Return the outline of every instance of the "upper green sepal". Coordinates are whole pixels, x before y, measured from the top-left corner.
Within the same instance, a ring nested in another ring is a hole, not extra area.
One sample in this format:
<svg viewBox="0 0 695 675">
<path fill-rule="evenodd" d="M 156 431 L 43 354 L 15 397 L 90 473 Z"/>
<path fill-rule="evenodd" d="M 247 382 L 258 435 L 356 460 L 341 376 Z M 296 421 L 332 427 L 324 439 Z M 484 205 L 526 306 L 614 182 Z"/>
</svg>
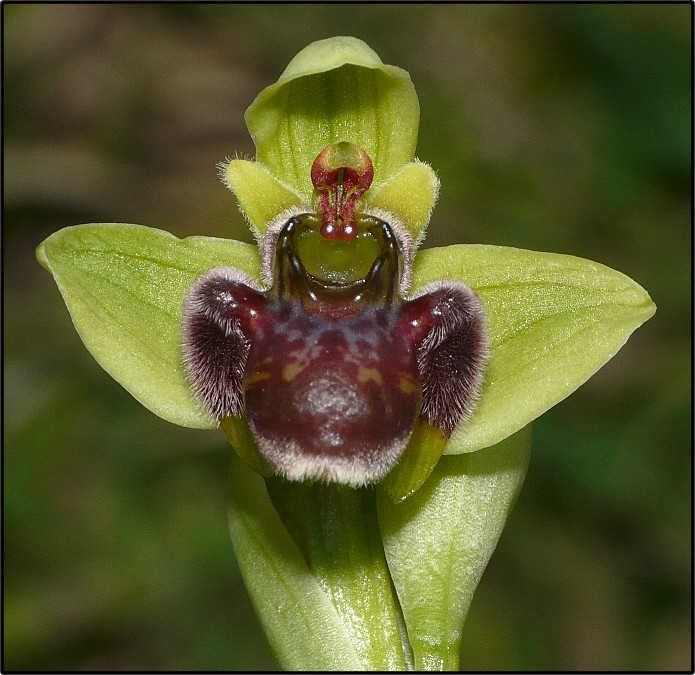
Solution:
<svg viewBox="0 0 695 675">
<path fill-rule="evenodd" d="M 201 274 L 218 265 L 230 265 L 258 278 L 260 262 L 256 247 L 235 241 L 205 237 L 190 237 L 182 240 L 164 231 L 132 224 L 90 224 L 65 228 L 48 237 L 37 249 L 37 260 L 54 276 L 80 337 L 100 365 L 140 402 L 157 415 L 176 424 L 198 428 L 214 428 L 217 423 L 195 402 L 183 368 L 181 327 L 183 297 L 188 288 Z"/>
<path fill-rule="evenodd" d="M 355 143 L 365 150 L 373 162 L 375 186 L 391 177 L 414 157 L 419 125 L 419 102 L 409 74 L 401 68 L 384 64 L 375 52 L 362 41 L 352 37 L 341 36 L 313 42 L 295 56 L 276 83 L 263 90 L 246 111 L 245 119 L 256 146 L 256 160 L 297 191 L 305 200 L 310 201 L 313 193 L 310 171 L 315 158 L 329 144 L 345 141 Z"/>
<path fill-rule="evenodd" d="M 490 339 L 490 357 L 478 406 L 471 419 L 454 431 L 444 453 L 455 454 L 477 450 L 497 443 L 523 427 L 574 391 L 618 351 L 633 331 L 653 315 L 656 308 L 646 291 L 626 275 L 598 263 L 573 256 L 494 246 L 474 245 L 458 245 L 422 251 L 414 260 L 413 290 L 438 279 L 460 280 L 469 285 L 483 301 L 487 314 Z"/>
</svg>

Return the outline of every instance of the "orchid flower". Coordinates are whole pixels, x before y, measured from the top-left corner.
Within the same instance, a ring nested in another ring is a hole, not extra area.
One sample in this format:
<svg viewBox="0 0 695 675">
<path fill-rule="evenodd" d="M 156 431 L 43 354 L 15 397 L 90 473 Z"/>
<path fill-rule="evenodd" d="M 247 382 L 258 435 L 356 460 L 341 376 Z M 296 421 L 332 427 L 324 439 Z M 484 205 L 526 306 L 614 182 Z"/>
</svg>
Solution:
<svg viewBox="0 0 695 675">
<path fill-rule="evenodd" d="M 474 593 L 522 484 L 530 455 L 530 422 L 581 386 L 656 309 L 646 291 L 625 275 L 594 262 L 571 256 L 476 244 L 419 250 L 440 188 L 434 169 L 415 158 L 420 106 L 408 73 L 384 63 L 366 44 L 352 37 L 338 37 L 310 44 L 291 61 L 277 82 L 262 91 L 245 113 L 256 148 L 255 160 L 232 158 L 219 167 L 259 245 L 202 236 L 179 239 L 164 231 L 131 224 L 93 224 L 64 228 L 39 245 L 37 259 L 54 276 L 81 339 L 103 368 L 148 409 L 174 424 L 203 429 L 222 428 L 233 447 L 229 527 L 239 566 L 276 660 L 284 669 L 315 670 L 457 669 L 464 620 Z"/>
</svg>

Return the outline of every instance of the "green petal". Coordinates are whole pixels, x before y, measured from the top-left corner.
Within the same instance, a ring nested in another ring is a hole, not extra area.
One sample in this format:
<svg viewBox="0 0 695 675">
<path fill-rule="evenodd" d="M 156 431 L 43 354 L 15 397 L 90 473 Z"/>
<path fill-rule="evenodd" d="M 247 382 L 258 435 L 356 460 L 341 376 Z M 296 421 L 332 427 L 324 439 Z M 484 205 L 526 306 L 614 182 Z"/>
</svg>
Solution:
<svg viewBox="0 0 695 675">
<path fill-rule="evenodd" d="M 257 239 L 263 234 L 268 224 L 275 216 L 293 206 L 298 206 L 302 202 L 297 194 L 283 184 L 264 167 L 253 161 L 236 159 L 230 161 L 225 170 L 225 182 L 235 195 L 242 213 L 246 216 Z"/>
<path fill-rule="evenodd" d="M 231 502 L 229 518 L 229 527 L 236 558 L 250 596 L 278 664 L 285 670 L 314 671 L 361 671 L 364 667 L 351 642 L 345 627 L 327 594 L 323 590 L 318 580 L 310 571 L 302 555 L 285 528 L 271 502 L 263 479 L 238 458 L 233 455 L 231 477 Z"/>
<path fill-rule="evenodd" d="M 194 400 L 182 366 L 181 339 L 182 302 L 186 290 L 197 277 L 214 266 L 223 265 L 236 267 L 258 278 L 259 260 L 255 246 L 234 241 L 204 237 L 191 237 L 181 240 L 164 231 L 132 224 L 91 224 L 65 228 L 47 238 L 37 249 L 37 260 L 54 276 L 80 337 L 100 365 L 140 402 L 157 415 L 173 423 L 198 428 L 213 428 L 217 424 Z"/>
<path fill-rule="evenodd" d="M 386 180 L 414 158 L 419 122 L 419 106 L 415 90 L 407 72 L 394 66 L 384 65 L 376 54 L 362 41 L 351 37 L 336 37 L 311 43 L 293 59 L 277 82 L 262 91 L 248 109 L 245 116 L 247 125 L 256 145 L 257 160 L 283 181 L 297 190 L 305 200 L 310 200 L 313 192 L 310 174 L 312 164 L 319 152 L 329 144 L 346 141 L 358 144 L 369 154 L 375 168 L 374 185 Z"/>
<path fill-rule="evenodd" d="M 365 196 L 369 208 L 379 208 L 396 215 L 408 229 L 417 247 L 424 238 L 427 225 L 438 197 L 439 183 L 435 173 L 429 165 L 416 160 L 402 167 L 395 176 L 382 185 L 368 191 Z"/>
<path fill-rule="evenodd" d="M 438 279 L 453 279 L 463 281 L 476 291 L 485 304 L 491 341 L 490 358 L 478 406 L 470 421 L 456 429 L 444 454 L 468 452 L 494 444 L 520 429 L 574 391 L 618 351 L 633 331 L 654 314 L 656 307 L 644 289 L 625 275 L 595 262 L 571 256 L 501 247 L 476 245 L 460 245 L 422 251 L 415 259 L 413 289 Z"/>
<path fill-rule="evenodd" d="M 463 624 L 475 590 L 500 536 L 505 522 L 523 482 L 530 454 L 530 428 L 517 433 L 496 446 L 475 453 L 442 458 L 425 484 L 412 496 L 397 505 L 379 489 L 377 498 L 378 513 L 388 565 L 401 603 L 409 639 L 413 649 L 416 670 L 457 670 Z"/>
</svg>

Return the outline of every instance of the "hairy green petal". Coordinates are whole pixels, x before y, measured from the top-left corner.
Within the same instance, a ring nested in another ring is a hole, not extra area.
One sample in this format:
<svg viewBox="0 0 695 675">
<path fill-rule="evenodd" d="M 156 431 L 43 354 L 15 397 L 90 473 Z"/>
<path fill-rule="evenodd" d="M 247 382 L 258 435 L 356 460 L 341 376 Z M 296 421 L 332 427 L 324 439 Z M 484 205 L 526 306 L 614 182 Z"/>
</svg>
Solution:
<svg viewBox="0 0 695 675">
<path fill-rule="evenodd" d="M 235 553 L 245 584 L 278 664 L 285 670 L 311 671 L 359 671 L 365 669 L 351 642 L 346 628 L 328 596 L 308 567 L 302 555 L 285 528 L 271 502 L 263 479 L 238 458 L 233 455 L 231 475 L 231 501 L 229 517 L 229 528 Z"/>
<path fill-rule="evenodd" d="M 378 513 L 388 565 L 400 600 L 410 642 L 413 649 L 416 670 L 457 670 L 463 625 L 475 590 L 499 539 L 507 517 L 523 484 L 530 454 L 530 426 L 493 447 L 474 453 L 442 458 L 424 485 L 409 498 L 397 504 L 382 490 L 378 490 Z"/>
<path fill-rule="evenodd" d="M 256 237 L 259 238 L 264 233 L 268 223 L 280 213 L 293 206 L 298 206 L 302 202 L 297 194 L 281 182 L 264 167 L 258 163 L 247 160 L 233 159 L 228 164 L 225 170 L 224 178 L 225 182 L 234 193 L 237 199 L 239 207 L 248 220 Z"/>
<path fill-rule="evenodd" d="M 416 248 L 424 238 L 426 228 L 438 197 L 439 187 L 439 182 L 434 171 L 429 165 L 417 160 L 402 167 L 395 176 L 390 179 L 384 184 L 366 192 L 365 199 L 369 208 L 380 208 L 397 216 L 407 228 L 412 236 Z"/>
<path fill-rule="evenodd" d="M 140 402 L 157 415 L 173 423 L 198 428 L 213 428 L 217 424 L 194 400 L 182 366 L 181 337 L 182 303 L 185 292 L 195 279 L 207 270 L 220 265 L 234 266 L 257 278 L 260 264 L 255 246 L 233 241 L 206 237 L 191 237 L 182 240 L 164 231 L 132 224 L 90 224 L 65 228 L 48 237 L 37 249 L 37 259 L 54 276 L 80 337 L 100 365 Z"/>
<path fill-rule="evenodd" d="M 468 452 L 494 444 L 520 429 L 574 391 L 618 351 L 633 331 L 654 314 L 655 306 L 646 291 L 629 277 L 598 263 L 572 256 L 493 246 L 459 245 L 422 251 L 414 261 L 413 290 L 436 279 L 453 279 L 465 282 L 479 294 L 486 308 L 491 342 L 490 358 L 478 406 L 470 421 L 456 429 L 445 450 L 445 454 Z"/>
<path fill-rule="evenodd" d="M 363 147 L 374 164 L 374 186 L 386 180 L 413 159 L 417 140 L 419 117 L 419 106 L 415 90 L 407 72 L 394 66 L 384 65 L 376 54 L 362 41 L 352 37 L 336 37 L 311 43 L 292 60 L 277 82 L 263 90 L 246 111 L 245 119 L 256 146 L 258 161 L 310 202 L 313 192 L 309 171 L 317 155 L 329 144 L 348 141 Z"/>
</svg>

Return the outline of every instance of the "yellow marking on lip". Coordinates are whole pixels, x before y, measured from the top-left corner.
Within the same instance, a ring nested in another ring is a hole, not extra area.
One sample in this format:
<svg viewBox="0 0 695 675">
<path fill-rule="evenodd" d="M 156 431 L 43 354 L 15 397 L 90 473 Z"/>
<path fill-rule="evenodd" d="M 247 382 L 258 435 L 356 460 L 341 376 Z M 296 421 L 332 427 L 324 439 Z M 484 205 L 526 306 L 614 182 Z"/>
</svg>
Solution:
<svg viewBox="0 0 695 675">
<path fill-rule="evenodd" d="M 374 381 L 379 386 L 383 386 L 383 379 L 380 371 L 376 368 L 366 368 L 363 366 L 359 366 L 357 378 L 360 383 L 365 383 L 369 381 Z"/>
<path fill-rule="evenodd" d="M 399 375 L 399 382 L 398 386 L 400 390 L 407 394 L 417 393 L 419 389 L 418 383 L 415 381 L 411 375 L 407 373 L 401 372 Z"/>
<path fill-rule="evenodd" d="M 282 379 L 287 382 L 290 382 L 295 379 L 300 372 L 306 367 L 306 363 L 303 364 L 299 362 L 295 361 L 288 364 L 283 367 L 282 375 Z"/>
<path fill-rule="evenodd" d="M 271 378 L 271 374 L 266 371 L 257 371 L 248 376 L 245 381 L 245 385 L 249 386 L 261 381 L 266 380 Z"/>
</svg>

